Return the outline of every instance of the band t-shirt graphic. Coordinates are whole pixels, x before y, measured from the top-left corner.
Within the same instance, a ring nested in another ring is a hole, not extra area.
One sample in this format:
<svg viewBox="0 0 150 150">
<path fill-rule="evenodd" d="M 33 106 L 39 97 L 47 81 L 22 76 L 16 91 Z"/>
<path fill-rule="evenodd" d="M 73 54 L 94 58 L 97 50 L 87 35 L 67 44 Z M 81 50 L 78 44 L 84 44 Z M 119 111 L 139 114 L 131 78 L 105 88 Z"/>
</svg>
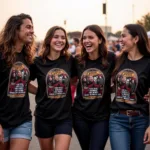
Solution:
<svg viewBox="0 0 150 150">
<path fill-rule="evenodd" d="M 63 69 L 57 68 L 53 68 L 55 69 L 51 69 L 48 73 L 46 77 L 46 86 L 47 94 L 48 98 L 55 99 L 63 98 L 65 97 L 68 90 L 69 82 L 69 76 Z"/>
<path fill-rule="evenodd" d="M 27 84 L 30 74 L 29 70 L 26 65 L 21 62 L 18 62 L 14 63 L 10 71 L 8 86 L 7 96 L 13 98 L 23 98 L 25 96 L 27 88 Z"/>
<path fill-rule="evenodd" d="M 86 99 L 93 99 L 102 98 L 104 90 L 104 86 L 105 80 L 104 74 L 98 69 L 94 68 L 90 68 L 90 69 L 85 70 L 82 75 L 81 78 L 82 94 L 83 98 Z"/>
<path fill-rule="evenodd" d="M 134 70 L 130 69 L 124 69 L 118 73 L 116 77 L 116 101 L 121 102 L 123 102 L 131 104 L 135 104 L 137 101 L 136 93 L 135 93 L 137 88 L 138 82 L 138 78 L 137 74 Z"/>
</svg>

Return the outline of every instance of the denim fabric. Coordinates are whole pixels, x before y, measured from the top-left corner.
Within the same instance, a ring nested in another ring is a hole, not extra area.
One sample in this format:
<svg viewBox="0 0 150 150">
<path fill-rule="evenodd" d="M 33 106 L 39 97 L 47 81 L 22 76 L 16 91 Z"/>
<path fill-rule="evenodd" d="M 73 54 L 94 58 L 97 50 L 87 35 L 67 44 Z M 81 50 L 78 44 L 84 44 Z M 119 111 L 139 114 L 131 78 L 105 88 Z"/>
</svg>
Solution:
<svg viewBox="0 0 150 150">
<path fill-rule="evenodd" d="M 8 129 L 4 128 L 4 142 L 6 142 L 10 140 L 10 138 L 21 138 L 31 140 L 32 136 L 32 121 L 27 122 L 23 123 L 22 124 L 14 128 L 6 128 Z"/>
<path fill-rule="evenodd" d="M 75 115 L 73 118 L 73 124 L 74 130 L 76 134 L 79 141 L 80 145 L 82 149 L 83 150 L 104 150 L 104 148 L 106 144 L 108 138 L 109 130 L 109 121 L 107 120 L 91 122 L 93 121 L 86 121 L 81 118 L 80 117 Z"/>
<path fill-rule="evenodd" d="M 110 117 L 109 125 L 109 129 L 110 141 L 112 150 L 144 150 L 146 145 L 144 143 L 143 145 L 143 140 L 145 131 L 149 124 L 149 117 L 141 114 L 140 116 L 135 116 L 133 117 L 122 114 L 116 113 L 112 113 Z"/>
</svg>

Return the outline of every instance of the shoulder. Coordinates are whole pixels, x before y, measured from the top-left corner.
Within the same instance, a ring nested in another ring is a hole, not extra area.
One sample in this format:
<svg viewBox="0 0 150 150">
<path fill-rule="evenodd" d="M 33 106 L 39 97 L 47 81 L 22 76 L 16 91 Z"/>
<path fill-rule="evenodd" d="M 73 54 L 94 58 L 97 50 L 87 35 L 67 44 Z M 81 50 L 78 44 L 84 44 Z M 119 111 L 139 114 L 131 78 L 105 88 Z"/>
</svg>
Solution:
<svg viewBox="0 0 150 150">
<path fill-rule="evenodd" d="M 36 56 L 34 59 L 34 63 L 41 62 L 42 61 L 42 57 L 40 56 Z"/>
<path fill-rule="evenodd" d="M 110 62 L 114 61 L 115 63 L 116 57 L 116 56 L 113 52 L 109 51 L 108 50 L 107 58 L 108 62 Z"/>
</svg>

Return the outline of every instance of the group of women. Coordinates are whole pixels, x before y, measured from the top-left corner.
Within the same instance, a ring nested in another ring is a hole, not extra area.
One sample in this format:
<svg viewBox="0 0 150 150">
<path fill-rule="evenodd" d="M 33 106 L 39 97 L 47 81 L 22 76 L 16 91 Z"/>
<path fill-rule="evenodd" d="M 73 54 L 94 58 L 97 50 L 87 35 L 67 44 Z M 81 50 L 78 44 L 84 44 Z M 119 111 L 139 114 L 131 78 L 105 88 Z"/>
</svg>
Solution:
<svg viewBox="0 0 150 150">
<path fill-rule="evenodd" d="M 150 92 L 150 46 L 147 35 L 143 27 L 137 24 L 129 24 L 124 26 L 120 39 L 122 47 L 122 52 L 116 59 L 115 55 L 107 50 L 107 43 L 102 30 L 98 25 L 90 25 L 84 28 L 81 37 L 81 57 L 74 58 L 68 54 L 69 43 L 68 43 L 66 31 L 61 26 L 54 26 L 49 29 L 44 39 L 41 53 L 39 57 L 32 59 L 32 52 L 34 44 L 34 34 L 32 18 L 25 13 L 10 17 L 0 35 L 0 149 L 5 150 L 27 150 L 31 139 L 32 129 L 32 120 L 29 102 L 28 92 L 36 95 L 35 122 L 35 132 L 40 144 L 41 150 L 68 150 L 72 135 L 72 128 L 75 131 L 82 150 L 103 150 L 109 135 L 112 150 L 144 150 L 145 146 L 150 143 L 149 103 L 144 97 Z M 72 107 L 72 102 L 70 85 L 77 83 L 76 98 Z M 33 86 L 29 81 L 37 79 L 38 87 Z M 111 104 L 111 94 L 114 89 L 115 97 Z"/>
</svg>

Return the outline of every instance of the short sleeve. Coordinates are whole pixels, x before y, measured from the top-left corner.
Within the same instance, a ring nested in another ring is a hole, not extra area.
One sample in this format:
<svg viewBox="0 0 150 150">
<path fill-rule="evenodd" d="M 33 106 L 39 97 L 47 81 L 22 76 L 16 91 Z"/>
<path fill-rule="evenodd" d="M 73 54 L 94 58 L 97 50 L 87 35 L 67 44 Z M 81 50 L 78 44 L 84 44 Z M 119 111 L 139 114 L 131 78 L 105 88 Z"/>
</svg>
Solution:
<svg viewBox="0 0 150 150">
<path fill-rule="evenodd" d="M 108 61 L 110 65 L 110 72 L 112 72 L 114 70 L 116 62 L 116 56 L 113 52 L 109 52 L 108 55 Z"/>
<path fill-rule="evenodd" d="M 36 69 L 36 65 L 35 64 L 31 64 L 29 69 L 30 71 L 30 80 L 32 80 L 32 81 L 36 79 L 36 71 L 37 73 Z"/>
<path fill-rule="evenodd" d="M 72 57 L 71 60 L 71 78 L 78 76 L 77 75 L 77 63 L 76 59 Z"/>
<path fill-rule="evenodd" d="M 150 89 L 150 67 L 149 67 L 148 80 L 148 85 Z M 150 66 L 150 65 L 149 64 L 149 66 Z"/>
</svg>

